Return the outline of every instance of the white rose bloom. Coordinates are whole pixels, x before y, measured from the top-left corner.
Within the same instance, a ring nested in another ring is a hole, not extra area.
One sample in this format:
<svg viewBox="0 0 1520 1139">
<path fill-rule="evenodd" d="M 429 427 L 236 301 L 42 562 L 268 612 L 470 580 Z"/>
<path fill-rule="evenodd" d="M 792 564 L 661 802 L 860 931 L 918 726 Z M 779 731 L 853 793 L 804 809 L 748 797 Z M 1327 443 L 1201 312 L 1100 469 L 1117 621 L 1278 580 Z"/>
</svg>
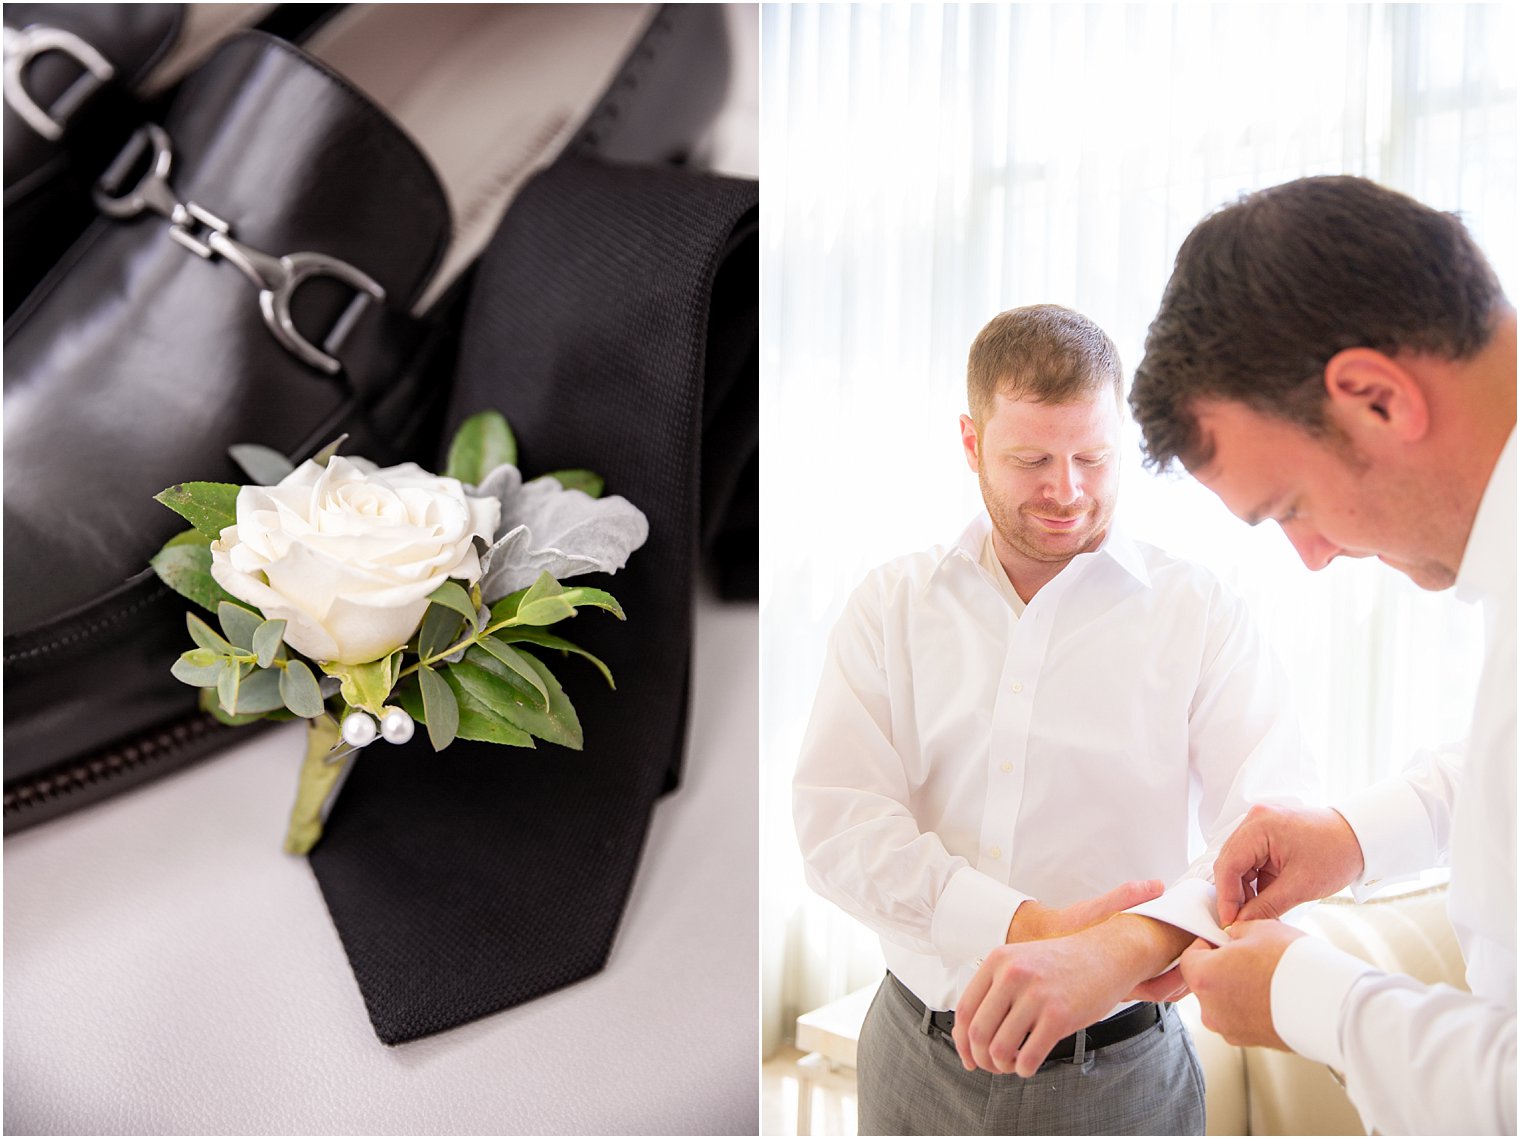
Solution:
<svg viewBox="0 0 1520 1139">
<path fill-rule="evenodd" d="M 362 458 L 333 457 L 325 467 L 308 460 L 273 487 L 244 486 L 236 499 L 236 525 L 225 528 L 211 545 L 213 578 L 232 595 L 259 609 L 268 620 L 286 620 L 285 643 L 314 660 L 358 664 L 380 659 L 410 640 L 425 613 L 427 597 L 451 576 L 472 584 L 482 572 L 473 539 L 491 540 L 499 520 L 500 500 L 468 496 L 459 480 L 434 475 L 411 463 L 382 469 Z"/>
</svg>

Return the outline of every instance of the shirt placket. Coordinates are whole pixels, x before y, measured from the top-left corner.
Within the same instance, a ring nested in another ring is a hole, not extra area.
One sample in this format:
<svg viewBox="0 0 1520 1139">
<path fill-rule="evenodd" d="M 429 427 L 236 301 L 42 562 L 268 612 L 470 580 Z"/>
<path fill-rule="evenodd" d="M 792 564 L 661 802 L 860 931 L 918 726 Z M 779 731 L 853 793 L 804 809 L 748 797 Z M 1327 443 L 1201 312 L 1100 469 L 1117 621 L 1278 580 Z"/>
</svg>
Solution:
<svg viewBox="0 0 1520 1139">
<path fill-rule="evenodd" d="M 1018 884 L 1011 881 L 1017 823 L 1024 798 L 1033 710 L 1050 642 L 1055 608 L 1062 590 L 1052 581 L 1033 598 L 1020 618 L 1011 622 L 992 718 L 992 737 L 988 752 L 987 791 L 981 823 L 977 869 L 1002 883 L 1017 888 Z"/>
</svg>

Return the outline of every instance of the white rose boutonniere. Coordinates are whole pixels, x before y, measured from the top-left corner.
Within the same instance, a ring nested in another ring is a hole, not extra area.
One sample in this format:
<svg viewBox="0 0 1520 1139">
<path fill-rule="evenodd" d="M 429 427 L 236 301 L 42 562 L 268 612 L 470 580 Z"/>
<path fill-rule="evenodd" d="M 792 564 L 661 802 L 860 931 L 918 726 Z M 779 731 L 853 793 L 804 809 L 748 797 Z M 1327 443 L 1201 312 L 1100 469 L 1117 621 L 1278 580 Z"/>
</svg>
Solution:
<svg viewBox="0 0 1520 1139">
<path fill-rule="evenodd" d="M 285 619 L 284 642 L 312 660 L 357 664 L 372 662 L 403 646 L 418 628 L 432 593 L 452 577 L 472 585 L 481 575 L 475 539 L 490 540 L 501 514 L 500 499 L 468 496 L 459 480 L 432 475 L 412 463 L 381 469 L 363 459 L 335 456 L 324 466 L 308 460 L 273 487 L 243 486 L 236 495 L 236 522 L 211 543 L 211 577 L 232 596 L 257 608 L 266 619 Z"/>
<path fill-rule="evenodd" d="M 201 690 L 201 707 L 226 724 L 299 717 L 308 721 L 308 745 L 284 848 L 305 854 L 320 837 L 323 819 L 347 761 L 377 738 L 406 744 L 422 722 L 436 751 L 460 738 L 530 748 L 539 740 L 579 749 L 583 737 L 573 706 L 541 655 L 584 656 L 611 685 L 613 678 L 603 662 L 549 629 L 589 606 L 624 617 L 616 598 L 597 588 L 565 588 L 557 579 L 594 571 L 614 573 L 647 538 L 647 520 L 632 504 L 616 496 L 600 499 L 601 479 L 585 470 L 561 471 L 525 484 L 516 468 L 516 443 L 504 418 L 489 411 L 468 419 L 454 439 L 445 475 L 434 475 L 411 463 L 383 468 L 362 458 L 336 456 L 340 440 L 298 467 L 266 448 L 244 445 L 232 450 L 257 485 L 187 482 L 155 496 L 194 527 L 170 540 L 151 562 L 161 581 L 217 617 L 217 629 L 192 613 L 186 621 L 194 645 L 172 666 L 175 677 Z"/>
</svg>

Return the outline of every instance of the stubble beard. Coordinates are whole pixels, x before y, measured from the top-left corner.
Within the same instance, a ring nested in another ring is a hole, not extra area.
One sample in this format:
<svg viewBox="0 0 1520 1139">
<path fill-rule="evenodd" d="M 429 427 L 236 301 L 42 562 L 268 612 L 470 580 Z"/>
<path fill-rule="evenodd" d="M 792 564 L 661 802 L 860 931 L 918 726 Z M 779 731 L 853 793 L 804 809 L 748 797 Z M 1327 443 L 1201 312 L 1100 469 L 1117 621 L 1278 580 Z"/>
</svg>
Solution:
<svg viewBox="0 0 1520 1139">
<path fill-rule="evenodd" d="M 1097 502 L 1085 497 L 1073 506 L 1061 507 L 1051 504 L 1010 504 L 989 482 L 984 471 L 979 471 L 978 476 L 983 499 L 994 529 L 1001 541 L 1020 556 L 1036 562 L 1064 564 L 1079 554 L 1095 549 L 1106 533 L 1112 514 L 1112 503 Z M 1025 512 L 1025 506 L 1037 506 L 1042 516 L 1059 519 L 1087 515 L 1087 524 L 1067 534 L 1051 534 L 1042 530 Z"/>
<path fill-rule="evenodd" d="M 1381 472 L 1347 440 L 1333 436 L 1329 445 L 1336 459 L 1364 494 L 1363 517 L 1372 519 L 1377 535 L 1367 544 L 1373 547 L 1372 554 L 1386 567 L 1400 573 L 1424 591 L 1438 592 L 1452 588 L 1456 584 L 1462 555 L 1465 547 L 1477 506 L 1472 507 L 1465 534 L 1459 541 L 1448 527 L 1437 533 L 1422 529 L 1419 541 L 1411 538 L 1405 526 L 1408 518 L 1448 520 L 1463 515 L 1463 504 L 1448 486 L 1428 482 L 1425 478 Z"/>
</svg>

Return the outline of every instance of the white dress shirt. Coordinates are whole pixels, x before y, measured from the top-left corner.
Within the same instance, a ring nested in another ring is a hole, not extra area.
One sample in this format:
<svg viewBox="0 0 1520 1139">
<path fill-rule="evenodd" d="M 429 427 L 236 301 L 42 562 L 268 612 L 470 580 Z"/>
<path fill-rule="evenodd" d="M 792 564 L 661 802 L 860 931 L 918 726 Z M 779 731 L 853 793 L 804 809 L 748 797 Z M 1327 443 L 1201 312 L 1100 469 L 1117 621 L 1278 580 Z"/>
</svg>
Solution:
<svg viewBox="0 0 1520 1139">
<path fill-rule="evenodd" d="M 1285 678 L 1236 599 L 1204 570 L 1112 530 L 1100 549 L 1077 556 L 1018 613 L 980 557 L 991 525 L 984 514 L 950 547 L 900 558 L 873 571 L 851 597 L 832 635 L 794 782 L 794 814 L 810 885 L 881 935 L 889 969 L 931 1008 L 951 1009 L 985 953 L 1003 942 L 1015 910 L 1026 898 L 1062 907 L 1133 879 L 1207 879 L 1216 850 L 1252 801 L 1317 799 L 1317 774 L 1287 708 Z M 1174 892 L 1194 907 L 1202 881 Z"/>
<path fill-rule="evenodd" d="M 1447 908 L 1465 959 L 1470 994 L 1380 971 L 1313 938 L 1294 942 L 1281 958 L 1270 986 L 1274 1027 L 1293 1050 L 1345 1072 L 1347 1090 L 1367 1126 L 1389 1134 L 1515 1134 L 1516 1118 L 1516 439 L 1512 432 L 1482 499 L 1458 574 L 1457 596 L 1485 607 L 1485 657 L 1465 760 L 1426 752 L 1408 771 L 1337 806 L 1357 834 L 1365 859 L 1364 886 L 1449 861 L 1452 876 Z"/>
</svg>

